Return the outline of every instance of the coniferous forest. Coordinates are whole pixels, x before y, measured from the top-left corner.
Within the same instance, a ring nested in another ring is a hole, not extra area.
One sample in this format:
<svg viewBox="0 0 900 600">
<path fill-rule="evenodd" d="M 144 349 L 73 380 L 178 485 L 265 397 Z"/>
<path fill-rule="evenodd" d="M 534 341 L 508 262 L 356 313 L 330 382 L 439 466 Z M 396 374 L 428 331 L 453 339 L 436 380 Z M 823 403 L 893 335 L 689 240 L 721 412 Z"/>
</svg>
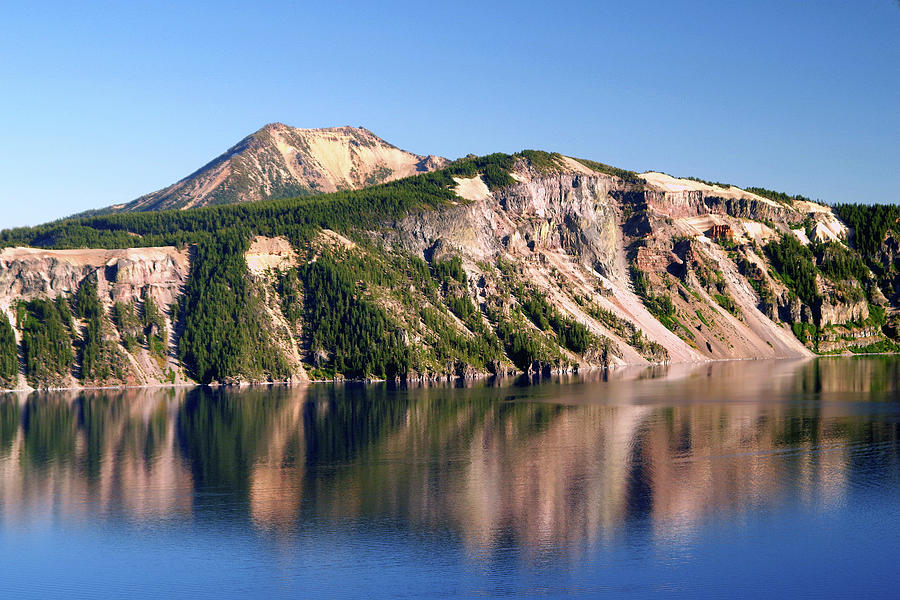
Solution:
<svg viewBox="0 0 900 600">
<path fill-rule="evenodd" d="M 427 263 L 414 256 L 386 253 L 361 232 L 372 232 L 417 211 L 429 211 L 456 203 L 453 178 L 481 174 L 488 189 L 497 190 L 516 183 L 509 173 L 516 161 L 525 160 L 536 172 L 551 173 L 561 166 L 561 155 L 527 150 L 517 155 L 498 154 L 462 159 L 444 169 L 365 189 L 291 199 L 184 210 L 87 216 L 0 232 L 0 247 L 19 246 L 60 249 L 162 246 L 191 247 L 191 272 L 179 303 L 158 307 L 151 296 L 139 302 L 117 303 L 106 311 L 98 299 L 96 282 L 85 281 L 71 297 L 23 302 L 17 307 L 16 324 L 22 335 L 20 351 L 9 323 L 0 322 L 0 380 L 14 382 L 20 360 L 29 383 L 60 384 L 72 373 L 83 381 L 109 381 L 122 379 L 123 358 L 116 351 L 116 341 L 130 351 L 143 346 L 163 364 L 171 350 L 195 380 L 205 383 L 290 377 L 291 364 L 283 348 L 275 350 L 264 304 L 273 293 L 290 328 L 303 332 L 307 368 L 315 377 L 396 378 L 412 373 L 502 370 L 504 361 L 522 370 L 568 367 L 572 355 L 606 357 L 617 350 L 613 341 L 593 333 L 577 320 L 560 312 L 540 291 L 518 279 L 514 269 L 500 262 L 492 267 L 501 275 L 503 292 L 514 304 L 473 304 L 463 264 L 456 255 Z M 822 300 L 816 278 L 860 283 L 840 288 L 850 301 L 876 287 L 892 293 L 898 265 L 884 262 L 881 250 L 885 239 L 896 234 L 900 207 L 845 205 L 835 207 L 836 214 L 852 227 L 851 249 L 833 242 L 802 243 L 787 234 L 761 248 L 778 279 L 810 307 Z M 244 255 L 255 236 L 285 237 L 301 255 L 300 265 L 280 275 L 272 289 L 248 276 Z M 669 293 L 654 289 L 646 275 L 632 265 L 632 286 L 655 317 L 687 340 L 692 337 Z M 647 340 L 632 324 L 576 295 L 576 302 L 646 356 L 665 360 L 665 349 Z M 324 228 L 344 234 L 366 249 L 367 259 L 314 245 L 313 241 Z M 403 309 L 418 316 L 421 332 L 386 309 L 378 290 L 392 290 Z M 634 189 L 642 189 L 637 174 L 590 161 L 580 162 L 598 173 L 620 177 Z M 787 206 L 798 198 L 754 187 L 755 192 Z M 738 310 L 729 296 L 716 292 L 717 301 L 734 313 Z M 175 347 L 170 350 L 167 317 L 175 335 Z M 103 335 L 110 323 L 118 333 L 115 340 Z M 710 322 L 698 311 L 700 322 Z"/>
</svg>

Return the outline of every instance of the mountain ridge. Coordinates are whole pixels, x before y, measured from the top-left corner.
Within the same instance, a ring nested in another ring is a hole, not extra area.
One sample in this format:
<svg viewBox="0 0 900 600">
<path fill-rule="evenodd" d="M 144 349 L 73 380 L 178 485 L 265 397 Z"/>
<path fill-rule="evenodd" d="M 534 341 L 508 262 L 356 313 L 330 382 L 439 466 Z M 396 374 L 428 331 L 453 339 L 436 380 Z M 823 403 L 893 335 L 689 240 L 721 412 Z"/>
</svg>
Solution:
<svg viewBox="0 0 900 600">
<path fill-rule="evenodd" d="M 123 383 L 300 381 L 338 378 L 406 380 L 621 366 L 742 358 L 801 358 L 823 353 L 897 351 L 898 263 L 900 256 L 900 209 L 859 206 L 837 210 L 802 198 L 650 173 L 640 175 L 592 161 L 539 151 L 463 158 L 437 170 L 375 186 L 308 197 L 149 213 L 133 212 L 74 219 L 0 233 L 0 306 L 10 330 L 4 338 L 0 315 L 0 365 L 18 363 L 11 385 L 19 388 Z M 133 248 L 114 254 L 65 248 Z M 74 361 L 81 355 L 93 359 L 87 372 Z M 42 338 L 54 331 L 55 345 Z M 52 348 L 71 348 L 57 357 Z"/>
<path fill-rule="evenodd" d="M 111 206 L 98 212 L 120 212 L 177 209 L 303 196 L 375 185 L 446 166 L 449 160 L 431 155 L 419 155 L 407 152 L 387 142 L 365 128 L 348 126 L 303 129 L 291 127 L 280 122 L 272 122 L 252 133 L 201 167 L 175 183 L 129 202 Z"/>
</svg>

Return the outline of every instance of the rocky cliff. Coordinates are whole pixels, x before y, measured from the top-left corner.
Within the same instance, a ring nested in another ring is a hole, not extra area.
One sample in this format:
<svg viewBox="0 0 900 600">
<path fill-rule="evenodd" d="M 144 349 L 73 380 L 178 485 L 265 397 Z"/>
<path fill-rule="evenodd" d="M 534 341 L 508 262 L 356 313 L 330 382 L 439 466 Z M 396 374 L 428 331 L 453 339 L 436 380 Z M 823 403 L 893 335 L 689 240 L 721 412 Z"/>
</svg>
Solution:
<svg viewBox="0 0 900 600">
<path fill-rule="evenodd" d="M 882 328 L 890 304 L 847 242 L 850 232 L 828 207 L 800 199 L 775 200 L 739 188 L 676 178 L 659 173 L 631 174 L 588 161 L 532 152 L 511 157 L 468 159 L 445 171 L 407 180 L 406 186 L 373 187 L 354 204 L 338 194 L 334 208 L 325 200 L 308 216 L 305 203 L 259 209 L 264 218 L 241 212 L 240 229 L 214 230 L 195 238 L 199 246 L 98 250 L 59 250 L 16 247 L 0 251 L 0 305 L 13 327 L 22 365 L 15 386 L 152 384 L 200 379 L 226 382 L 301 381 L 311 378 L 428 378 L 578 369 L 621 365 L 727 359 L 804 357 L 819 353 L 894 348 Z M 228 222 L 229 212 L 195 222 L 178 217 L 177 226 L 138 219 L 89 219 L 31 233 L 33 240 L 62 239 L 90 228 L 104 241 L 109 232 L 167 237 L 155 231 L 176 231 L 179 239 L 192 239 L 184 232 Z M 73 363 L 58 358 L 35 331 L 50 323 L 40 299 L 57 299 L 58 318 L 69 322 L 57 336 L 69 345 Z M 47 379 L 30 362 L 37 349 L 61 361 L 61 377 Z M 98 354 L 114 366 L 89 380 L 83 362 Z M 410 203 L 392 213 L 384 207 L 408 197 Z M 98 297 L 100 321 L 89 308 L 92 293 Z M 188 327 L 190 350 L 183 341 Z"/>
<path fill-rule="evenodd" d="M 116 302 L 140 301 L 149 296 L 165 307 L 175 301 L 188 277 L 189 265 L 189 252 L 171 247 L 111 250 L 97 249 L 51 250 L 28 248 L 7 248 L 0 251 L 0 307 L 7 312 L 14 302 L 36 298 L 73 294 L 85 279 L 94 274 L 98 282 L 101 299 L 110 306 Z"/>
<path fill-rule="evenodd" d="M 546 174 L 522 167 L 515 185 L 447 210 L 417 214 L 398 224 L 398 243 L 434 261 L 435 253 L 464 255 L 470 281 L 501 279 L 505 276 L 486 266 L 500 257 L 514 264 L 517 275 L 537 288 L 563 310 L 587 324 L 594 333 L 614 341 L 617 349 L 610 362 L 630 363 L 647 361 L 630 338 L 631 331 L 642 331 L 647 339 L 665 348 L 669 361 L 691 361 L 709 359 L 805 356 L 811 354 L 783 322 L 770 319 L 760 308 L 760 299 L 722 248 L 705 236 L 697 218 L 733 223 L 737 229 L 742 217 L 729 215 L 722 198 L 699 190 L 673 192 L 647 185 L 642 191 L 613 177 L 581 169 Z M 661 319 L 648 309 L 647 296 L 651 294 L 671 298 L 673 305 L 669 319 Z M 652 280 L 652 290 L 638 294 L 632 280 L 635 268 Z M 696 271 L 706 278 L 710 270 L 722 271 L 718 289 L 700 285 Z M 725 293 L 734 299 L 735 307 L 724 308 L 714 297 Z M 804 217 L 792 211 L 783 221 L 785 226 Z M 752 207 L 756 199 L 747 198 L 738 215 Z M 744 200 L 735 191 L 731 200 Z M 763 202 L 766 216 L 770 215 L 768 203 Z M 635 227 L 636 217 L 644 223 Z"/>
<path fill-rule="evenodd" d="M 41 250 L 30 248 L 6 248 L 0 252 L 0 310 L 15 326 L 17 341 L 22 342 L 22 304 L 37 299 L 62 299 L 69 302 L 87 281 L 96 286 L 99 301 L 109 315 L 115 306 L 136 306 L 139 310 L 149 302 L 164 309 L 155 335 L 161 335 L 164 348 L 157 358 L 152 355 L 149 347 L 137 345 L 127 350 L 123 342 L 124 331 L 120 331 L 110 318 L 103 321 L 104 337 L 115 345 L 117 358 L 121 360 L 121 374 L 113 380 L 99 383 L 143 385 L 189 381 L 177 359 L 175 329 L 170 308 L 178 301 L 189 272 L 189 252 L 170 247 L 115 250 Z M 76 378 L 77 368 L 70 375 L 53 382 L 28 380 L 23 372 L 16 383 L 18 387 L 39 386 L 54 386 L 69 387 L 83 383 Z M 71 325 L 73 356 L 83 339 L 83 323 L 77 320 Z"/>
</svg>

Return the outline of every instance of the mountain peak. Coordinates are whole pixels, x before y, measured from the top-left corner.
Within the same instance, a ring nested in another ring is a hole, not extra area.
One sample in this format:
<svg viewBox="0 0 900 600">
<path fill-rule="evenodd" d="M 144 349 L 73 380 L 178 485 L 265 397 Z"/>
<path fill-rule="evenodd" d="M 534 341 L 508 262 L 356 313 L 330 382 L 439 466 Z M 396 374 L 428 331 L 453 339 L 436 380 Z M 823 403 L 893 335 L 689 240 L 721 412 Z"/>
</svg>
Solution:
<svg viewBox="0 0 900 600">
<path fill-rule="evenodd" d="M 289 128 L 286 124 L 279 122 L 272 122 L 268 123 L 256 131 L 253 135 L 264 133 L 269 133 L 274 131 L 281 130 Z"/>
<path fill-rule="evenodd" d="M 115 212 L 174 209 L 310 195 L 366 187 L 443 167 L 449 162 L 443 158 L 413 154 L 390 144 L 363 127 L 344 126 L 304 129 L 292 127 L 280 122 L 271 122 L 246 137 L 203 167 L 173 185 L 114 208 Z"/>
<path fill-rule="evenodd" d="M 272 122 L 265 125 L 251 135 L 268 134 L 289 133 L 303 135 L 314 135 L 333 134 L 358 135 L 380 140 L 385 143 L 384 140 L 363 126 L 353 126 L 349 125 L 315 128 L 301 128 L 293 127 L 281 122 Z"/>
</svg>

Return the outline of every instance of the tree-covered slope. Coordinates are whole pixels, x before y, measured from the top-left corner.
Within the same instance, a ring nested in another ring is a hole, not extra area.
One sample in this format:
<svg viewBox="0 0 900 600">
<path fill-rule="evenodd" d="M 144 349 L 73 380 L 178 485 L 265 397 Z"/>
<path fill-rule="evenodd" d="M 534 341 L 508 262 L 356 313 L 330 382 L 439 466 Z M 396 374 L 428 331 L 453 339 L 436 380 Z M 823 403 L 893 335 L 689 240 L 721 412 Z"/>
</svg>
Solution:
<svg viewBox="0 0 900 600">
<path fill-rule="evenodd" d="M 849 207 L 837 211 L 857 235 L 848 242 L 844 226 L 828 208 L 802 199 L 655 174 L 647 177 L 599 163 L 544 152 L 464 158 L 442 169 L 362 189 L 295 198 L 177 210 L 96 215 L 0 232 L 0 247 L 48 248 L 47 264 L 66 265 L 65 248 L 166 248 L 165 256 L 189 253 L 190 267 L 183 279 L 154 280 L 152 274 L 169 271 L 112 260 L 53 274 L 57 285 L 21 285 L 27 269 L 16 267 L 19 253 L 0 261 L 0 307 L 9 306 L 14 342 L 0 329 L 1 377 L 11 382 L 12 355 L 18 351 L 19 369 L 33 386 L 59 385 L 68 380 L 97 383 L 139 383 L 159 379 L 222 382 L 344 377 L 398 378 L 472 375 L 712 358 L 783 357 L 846 350 L 893 349 L 883 328 L 893 308 L 883 295 L 890 270 L 865 240 L 886 237 L 879 229 L 870 235 Z M 248 268 L 249 249 L 282 239 Z M 177 292 L 160 297 L 160 286 Z"/>
</svg>

